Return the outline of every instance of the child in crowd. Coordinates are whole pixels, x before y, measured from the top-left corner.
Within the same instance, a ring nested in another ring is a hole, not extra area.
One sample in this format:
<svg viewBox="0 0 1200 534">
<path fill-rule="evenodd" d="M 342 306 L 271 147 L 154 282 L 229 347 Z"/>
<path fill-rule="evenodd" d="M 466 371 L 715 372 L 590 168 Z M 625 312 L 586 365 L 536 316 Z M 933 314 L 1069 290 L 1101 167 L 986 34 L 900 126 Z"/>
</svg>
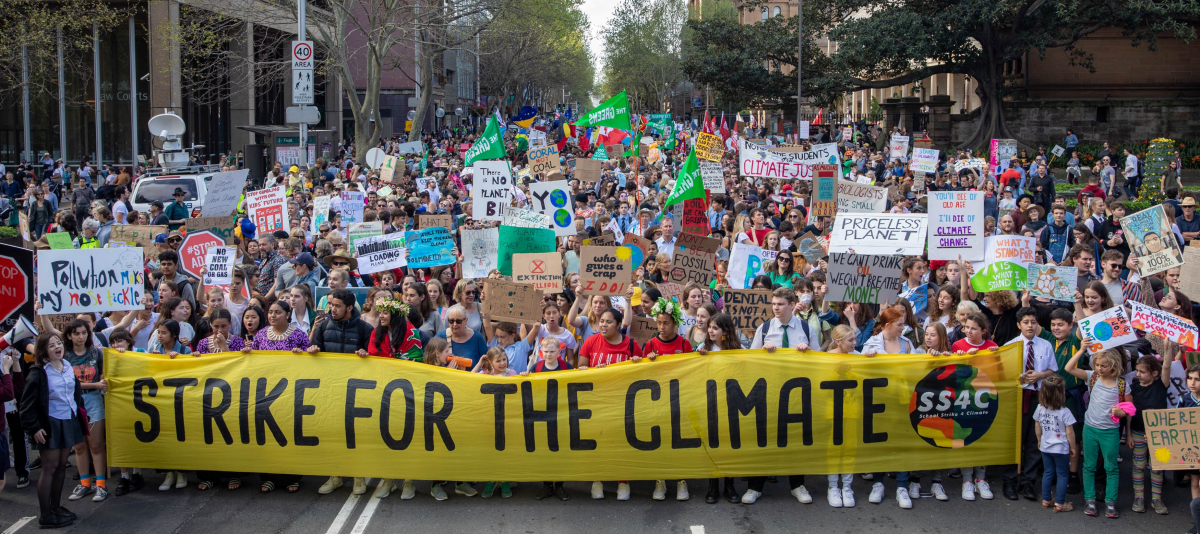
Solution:
<svg viewBox="0 0 1200 534">
<path fill-rule="evenodd" d="M 1090 391 L 1090 398 L 1085 415 L 1083 443 L 1083 482 L 1085 498 L 1084 514 L 1091 516 L 1097 516 L 1095 477 L 1098 454 L 1103 456 L 1106 475 L 1105 494 L 1105 515 L 1109 518 L 1119 518 L 1116 503 L 1119 484 L 1119 473 L 1117 459 L 1120 440 L 1118 420 L 1128 415 L 1116 404 L 1128 400 L 1125 378 L 1120 375 L 1124 358 L 1114 349 L 1104 350 L 1092 355 L 1092 366 L 1094 370 L 1089 371 L 1078 369 L 1077 364 L 1087 348 L 1081 348 L 1067 364 L 1066 369 L 1070 374 L 1085 381 Z"/>
<path fill-rule="evenodd" d="M 1068 468 L 1070 464 L 1070 458 L 1077 455 L 1077 450 L 1073 425 L 1075 421 L 1073 414 L 1065 406 L 1065 389 L 1063 379 L 1056 374 L 1044 379 L 1038 392 L 1038 405 L 1032 417 L 1036 422 L 1035 429 L 1041 453 L 1044 470 L 1042 481 L 1042 507 L 1047 508 L 1053 506 L 1056 512 L 1067 512 L 1073 510 L 1073 505 L 1065 500 L 1068 482 Z M 1050 493 L 1052 484 L 1056 490 L 1055 501 L 1050 501 Z"/>
<path fill-rule="evenodd" d="M 830 506 L 836 508 L 855 506 L 855 499 L 851 484 L 853 480 L 853 473 L 844 473 L 827 475 L 828 482 L 827 499 Z M 847 325 L 838 325 L 831 330 L 831 342 L 828 348 L 828 353 L 839 354 L 862 354 L 855 350 L 856 338 L 855 329 Z M 840 479 L 841 488 L 837 487 Z"/>
<path fill-rule="evenodd" d="M 974 354 L 981 350 L 993 350 L 999 347 L 994 341 L 987 338 L 990 325 L 987 318 L 979 310 L 960 315 L 960 325 L 963 336 L 951 346 L 955 354 Z M 986 466 L 977 466 L 962 468 L 963 483 L 962 490 L 962 499 L 969 501 L 974 501 L 977 493 L 982 498 L 989 501 L 994 497 L 986 478 Z"/>
<path fill-rule="evenodd" d="M 1161 362 L 1155 355 L 1146 355 L 1138 359 L 1136 366 L 1136 379 L 1131 386 L 1133 403 L 1138 411 L 1130 418 L 1126 443 L 1133 452 L 1133 467 L 1132 472 L 1134 495 L 1132 510 L 1138 513 L 1145 513 L 1144 490 L 1145 473 L 1148 469 L 1148 448 L 1142 411 L 1149 409 L 1168 409 L 1168 387 L 1170 383 L 1171 364 L 1178 353 L 1179 344 L 1166 342 L 1166 351 Z M 1164 515 L 1169 512 L 1161 498 L 1163 477 L 1163 471 L 1150 471 L 1152 494 L 1151 505 L 1158 514 Z"/>
</svg>

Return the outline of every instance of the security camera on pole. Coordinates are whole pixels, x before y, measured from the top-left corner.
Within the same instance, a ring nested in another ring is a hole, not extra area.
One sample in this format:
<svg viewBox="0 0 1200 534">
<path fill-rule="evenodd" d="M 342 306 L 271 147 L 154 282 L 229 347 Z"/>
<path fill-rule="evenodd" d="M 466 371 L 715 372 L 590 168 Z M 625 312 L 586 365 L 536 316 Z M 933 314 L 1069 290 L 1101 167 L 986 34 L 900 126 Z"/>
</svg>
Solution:
<svg viewBox="0 0 1200 534">
<path fill-rule="evenodd" d="M 292 58 L 292 102 L 296 107 L 287 108 L 287 123 L 299 123 L 299 138 L 300 160 L 298 166 L 302 169 L 307 169 L 309 164 L 307 140 L 308 124 L 319 122 L 319 113 L 315 113 L 317 109 L 306 107 L 314 104 L 314 90 L 313 73 L 315 61 L 312 41 L 303 40 L 306 35 L 306 0 L 299 0 L 297 4 L 298 24 L 298 40 L 292 42 L 291 54 Z"/>
</svg>

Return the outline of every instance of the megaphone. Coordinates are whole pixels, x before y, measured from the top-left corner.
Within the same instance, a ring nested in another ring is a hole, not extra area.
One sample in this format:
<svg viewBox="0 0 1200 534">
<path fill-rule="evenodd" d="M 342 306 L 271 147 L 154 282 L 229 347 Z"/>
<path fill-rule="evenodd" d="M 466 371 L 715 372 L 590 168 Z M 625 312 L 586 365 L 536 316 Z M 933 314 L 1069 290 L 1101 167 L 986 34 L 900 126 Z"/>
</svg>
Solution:
<svg viewBox="0 0 1200 534">
<path fill-rule="evenodd" d="M 0 338 L 0 350 L 8 349 L 21 341 L 38 335 L 38 333 L 31 323 L 23 315 L 12 330 Z"/>
</svg>

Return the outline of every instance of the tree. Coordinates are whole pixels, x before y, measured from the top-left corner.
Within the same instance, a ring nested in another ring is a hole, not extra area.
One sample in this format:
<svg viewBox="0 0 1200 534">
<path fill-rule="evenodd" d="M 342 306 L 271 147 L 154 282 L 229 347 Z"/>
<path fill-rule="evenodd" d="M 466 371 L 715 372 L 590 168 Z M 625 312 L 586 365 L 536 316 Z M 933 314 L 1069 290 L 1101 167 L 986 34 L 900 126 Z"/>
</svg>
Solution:
<svg viewBox="0 0 1200 534">
<path fill-rule="evenodd" d="M 682 58 L 682 32 L 687 12 L 683 0 L 652 0 L 648 3 L 637 0 L 623 0 L 614 10 L 612 18 L 604 29 L 604 71 L 603 94 L 607 97 L 626 89 L 632 109 L 658 109 L 658 104 L 665 100 L 671 88 L 683 79 Z"/>
<path fill-rule="evenodd" d="M 165 32 L 171 40 L 179 45 L 180 57 L 179 67 L 182 93 L 192 105 L 212 105 L 228 100 L 230 87 L 252 87 L 260 94 L 265 94 L 290 81 L 291 65 L 288 52 L 294 33 L 285 33 L 266 26 L 258 26 L 251 37 L 246 35 L 248 22 L 238 17 L 187 4 L 180 4 L 179 23 L 159 30 Z M 249 37 L 253 42 L 254 55 L 247 57 L 245 41 Z M 164 69 L 170 69 L 170 65 L 160 65 Z"/>
</svg>

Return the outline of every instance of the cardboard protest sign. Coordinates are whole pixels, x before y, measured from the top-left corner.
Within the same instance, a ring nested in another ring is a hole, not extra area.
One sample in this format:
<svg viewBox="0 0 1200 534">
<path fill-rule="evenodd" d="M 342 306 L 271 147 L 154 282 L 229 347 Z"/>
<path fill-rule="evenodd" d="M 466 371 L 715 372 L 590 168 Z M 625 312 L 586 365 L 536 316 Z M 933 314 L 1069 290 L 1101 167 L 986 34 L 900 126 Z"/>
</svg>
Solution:
<svg viewBox="0 0 1200 534">
<path fill-rule="evenodd" d="M 1172 222 L 1167 218 L 1163 206 L 1159 204 L 1122 218 L 1120 224 L 1131 251 L 1137 257 L 1139 274 L 1146 276 L 1164 271 L 1183 264 L 1183 255 L 1171 227 Z"/>
<path fill-rule="evenodd" d="M 1185 295 L 1200 295 L 1200 267 L 1200 252 L 1200 248 L 1193 246 L 1188 246 L 1183 249 L 1184 263 L 1190 267 L 1181 269 L 1180 274 L 1180 284 L 1179 288 Z"/>
<path fill-rule="evenodd" d="M 399 158 L 397 156 L 389 155 L 385 155 L 379 169 L 380 173 L 380 179 L 384 182 L 393 182 L 396 168 L 399 162 Z"/>
<path fill-rule="evenodd" d="M 474 163 L 474 187 L 472 191 L 473 215 L 475 219 L 501 221 L 505 210 L 509 208 L 513 181 L 507 161 L 479 161 Z"/>
<path fill-rule="evenodd" d="M 545 253 L 517 254 L 513 256 L 512 261 L 513 281 L 526 284 L 550 294 L 562 292 L 563 284 L 563 268 L 561 256 L 556 252 Z"/>
<path fill-rule="evenodd" d="M 936 173 L 938 168 L 939 150 L 923 148 L 913 148 L 912 153 L 912 157 L 909 168 L 915 172 L 924 173 Z"/>
<path fill-rule="evenodd" d="M 614 233 L 607 231 L 593 238 L 585 239 L 581 241 L 581 245 L 594 246 L 616 246 L 620 244 Z"/>
<path fill-rule="evenodd" d="M 209 247 L 206 252 L 205 258 L 206 272 L 204 275 L 204 286 L 221 286 L 230 285 L 232 282 L 233 271 L 235 267 L 234 262 L 236 255 L 236 248 L 232 247 Z"/>
<path fill-rule="evenodd" d="M 736 328 L 751 338 L 760 325 L 771 320 L 774 316 L 771 305 L 772 291 L 768 290 L 734 290 L 730 289 L 722 292 L 724 303 L 724 310 L 733 320 Z"/>
<path fill-rule="evenodd" d="M 502 225 L 507 226 L 534 228 L 550 228 L 551 224 L 550 217 L 541 213 L 535 211 L 513 208 L 511 208 L 505 211 L 503 218 Z"/>
<path fill-rule="evenodd" d="M 554 231 L 547 229 L 500 226 L 498 236 L 498 246 L 497 267 L 504 276 L 512 276 L 512 259 L 514 254 L 527 253 L 557 252 L 557 245 Z"/>
<path fill-rule="evenodd" d="M 1032 296 L 1070 302 L 1074 302 L 1074 295 L 1078 281 L 1078 269 L 1074 267 L 1057 266 L 1032 263 L 1027 265 L 1028 288 Z"/>
<path fill-rule="evenodd" d="M 168 232 L 168 226 L 164 225 L 119 225 L 115 224 L 110 227 L 110 240 L 131 242 L 139 244 L 145 258 L 157 258 L 158 251 L 153 242 L 154 238 L 157 234 Z"/>
<path fill-rule="evenodd" d="M 866 184 L 850 182 L 845 180 L 837 180 L 837 212 L 842 213 L 883 213 L 886 209 L 888 197 L 886 188 Z"/>
<path fill-rule="evenodd" d="M 625 144 L 618 143 L 617 144 L 605 145 L 606 159 L 609 160 L 616 160 L 622 157 L 626 150 Z"/>
<path fill-rule="evenodd" d="M 829 249 L 830 253 L 844 253 L 884 255 L 898 254 L 905 255 L 921 255 L 925 250 L 928 218 L 923 214 L 916 215 L 902 214 L 872 214 L 838 213 L 835 218 Z"/>
<path fill-rule="evenodd" d="M 647 259 L 646 255 L 652 242 L 648 239 L 633 233 L 625 233 L 622 242 L 622 247 L 630 250 L 630 264 L 634 270 L 643 265 Z"/>
<path fill-rule="evenodd" d="M 1127 301 L 1131 306 L 1130 324 L 1136 329 L 1155 334 L 1170 341 L 1177 343 L 1184 347 L 1194 350 L 1200 347 L 1200 330 L 1193 321 L 1159 309 L 1133 301 Z"/>
<path fill-rule="evenodd" d="M 704 188 L 713 194 L 724 193 L 726 192 L 723 172 L 721 164 L 717 162 L 703 161 L 699 161 L 699 168 L 704 185 Z"/>
<path fill-rule="evenodd" d="M 56 250 L 75 249 L 74 244 L 70 234 L 67 232 L 53 232 L 44 234 L 51 249 Z"/>
<path fill-rule="evenodd" d="M 928 234 L 929 259 L 954 261 L 960 258 L 965 261 L 983 261 L 985 251 L 983 205 L 985 196 L 983 192 L 975 191 L 930 191 L 928 199 L 928 204 L 930 227 Z"/>
<path fill-rule="evenodd" d="M 573 198 L 568 181 L 536 182 L 529 185 L 529 192 L 530 210 L 537 212 L 549 217 L 555 236 L 563 237 L 577 234 L 573 204 Z M 578 160 L 582 163 L 589 160 Z"/>
<path fill-rule="evenodd" d="M 680 233 L 677 238 L 671 267 L 663 281 L 685 285 L 691 281 L 706 287 L 715 278 L 716 272 L 716 251 L 720 248 L 721 240 L 688 233 Z"/>
<path fill-rule="evenodd" d="M 771 150 L 763 146 L 751 145 L 744 140 L 740 140 L 739 163 L 740 174 L 744 176 L 790 179 L 811 180 L 814 172 L 813 165 L 821 164 L 842 165 L 836 143 L 814 144 L 811 150 L 799 152 L 788 152 L 781 150 Z"/>
<path fill-rule="evenodd" d="M 142 309 L 141 299 L 145 292 L 145 269 L 141 250 L 134 248 L 118 248 L 114 249 L 96 248 L 98 249 L 42 250 L 37 252 L 37 298 L 41 305 L 39 315 L 47 315 L 69 313 L 84 313 Z"/>
<path fill-rule="evenodd" d="M 799 252 L 807 262 L 814 264 L 828 254 L 827 249 L 828 240 L 823 237 L 814 235 L 811 231 L 798 238 L 796 242 L 798 254 Z"/>
<path fill-rule="evenodd" d="M 407 266 L 411 269 L 418 269 L 444 265 L 451 265 L 456 263 L 457 259 L 453 251 L 455 245 L 452 234 L 446 229 L 441 227 L 434 227 L 421 230 L 406 232 L 405 236 L 407 252 Z"/>
<path fill-rule="evenodd" d="M 988 236 L 985 240 L 985 252 L 983 261 L 972 263 L 975 271 L 970 280 L 973 289 L 978 292 L 989 292 L 1003 290 L 1021 291 L 1028 287 L 1028 264 L 1035 262 L 1036 241 L 1033 237 L 1003 235 L 1005 236 Z"/>
<path fill-rule="evenodd" d="M 629 335 L 641 345 L 646 343 L 650 339 L 658 335 L 658 328 L 655 318 L 641 317 L 636 316 L 632 318 Z"/>
<path fill-rule="evenodd" d="M 1083 344 L 1091 353 L 1114 348 L 1136 341 L 1137 338 L 1122 306 L 1115 306 L 1077 321 L 1083 336 Z"/>
<path fill-rule="evenodd" d="M 711 231 L 707 214 L 705 212 L 706 206 L 703 198 L 683 200 L 683 215 L 681 219 L 681 230 L 682 232 L 705 236 L 709 235 Z"/>
<path fill-rule="evenodd" d="M 812 193 L 812 204 L 809 217 L 818 216 L 832 216 L 838 212 L 837 194 L 839 189 L 838 185 L 840 174 L 840 168 L 833 165 L 819 164 L 813 166 L 814 173 Z"/>
<path fill-rule="evenodd" d="M 241 203 L 243 190 L 249 174 L 249 169 L 242 169 L 233 171 L 214 173 L 207 183 L 207 191 L 201 211 L 201 217 L 230 217 Z"/>
<path fill-rule="evenodd" d="M 575 167 L 574 176 L 581 181 L 594 182 L 600 182 L 602 173 L 602 162 L 592 159 L 581 159 L 577 158 L 575 161 Z"/>
<path fill-rule="evenodd" d="M 364 211 L 365 209 L 366 193 L 358 191 L 343 191 L 341 194 L 341 202 L 339 212 L 342 224 L 347 225 L 351 223 L 363 222 Z"/>
<path fill-rule="evenodd" d="M 724 144 L 720 136 L 701 132 L 696 139 L 695 149 L 697 158 L 719 163 L 724 153 Z"/>
<path fill-rule="evenodd" d="M 549 174 L 561 171 L 560 160 L 558 150 L 556 145 L 551 144 L 543 147 L 529 149 L 527 154 L 529 162 L 529 169 L 531 174 Z"/>
<path fill-rule="evenodd" d="M 901 265 L 904 257 L 900 255 L 871 255 L 831 253 L 829 257 L 829 271 L 827 275 L 828 292 L 824 300 L 830 302 L 854 302 L 876 304 L 887 302 L 895 303 L 902 283 Z"/>
<path fill-rule="evenodd" d="M 19 229 L 24 241 L 31 241 L 30 224 L 27 213 L 23 210 L 18 212 L 19 224 Z M 113 225 L 117 227 L 121 225 Z"/>
<path fill-rule="evenodd" d="M 236 235 L 234 231 L 234 223 L 231 216 L 214 216 L 212 217 L 201 217 L 188 219 L 185 225 L 187 232 L 208 231 L 223 239 L 226 244 L 232 244 Z"/>
<path fill-rule="evenodd" d="M 406 242 L 404 232 L 397 232 L 380 236 L 358 238 L 354 246 L 359 265 L 358 272 L 364 275 L 407 266 L 407 251 L 405 247 Z"/>
<path fill-rule="evenodd" d="M 541 305 L 543 298 L 543 291 L 527 284 L 494 279 L 484 280 L 483 288 L 484 296 L 481 306 L 481 312 L 493 320 L 509 321 L 526 324 L 538 324 L 541 320 Z"/>
<path fill-rule="evenodd" d="M 890 161 L 905 159 L 907 157 L 909 148 L 910 136 L 904 136 L 893 134 L 890 139 L 889 144 L 889 151 L 888 156 Z"/>
<path fill-rule="evenodd" d="M 682 294 L 683 286 L 676 283 L 664 282 L 657 284 L 657 287 L 663 297 L 673 298 L 677 301 L 679 300 Z"/>
<path fill-rule="evenodd" d="M 628 250 L 620 247 L 613 247 L 583 246 L 579 254 L 580 262 L 580 283 L 584 292 L 589 295 L 618 296 L 625 296 L 632 280 L 632 271 L 626 263 L 627 259 L 621 257 L 628 254 Z"/>
<path fill-rule="evenodd" d="M 438 214 L 416 214 L 417 229 L 423 229 L 437 227 L 442 227 L 451 230 L 453 226 L 453 215 L 448 213 Z"/>
<path fill-rule="evenodd" d="M 1182 408 L 1148 409 L 1141 413 L 1145 426 L 1145 433 L 1152 470 L 1197 470 L 1200 466 L 1200 407 Z"/>
</svg>

